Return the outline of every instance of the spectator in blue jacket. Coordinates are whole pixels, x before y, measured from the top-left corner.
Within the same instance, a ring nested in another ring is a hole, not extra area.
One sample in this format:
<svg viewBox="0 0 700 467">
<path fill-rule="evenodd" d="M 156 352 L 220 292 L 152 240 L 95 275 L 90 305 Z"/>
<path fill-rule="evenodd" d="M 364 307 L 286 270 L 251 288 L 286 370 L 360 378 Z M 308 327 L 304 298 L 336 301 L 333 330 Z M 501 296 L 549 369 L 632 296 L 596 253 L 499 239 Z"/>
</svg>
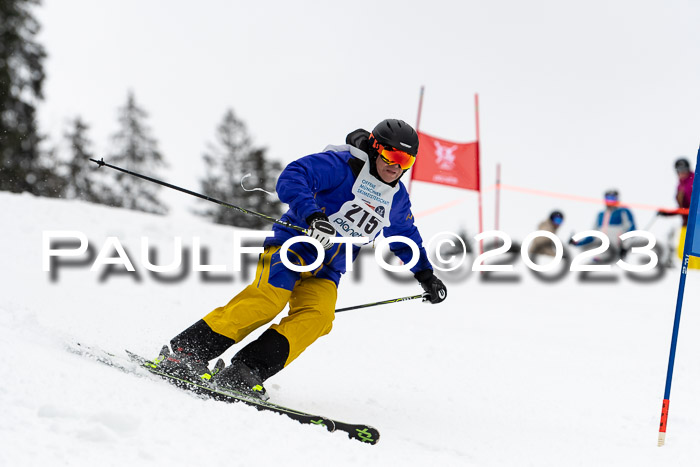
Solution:
<svg viewBox="0 0 700 467">
<path fill-rule="evenodd" d="M 631 211 L 627 208 L 620 205 L 618 190 L 612 189 L 605 192 L 604 197 L 606 208 L 598 214 L 594 228 L 599 231 L 607 235 L 613 248 L 620 252 L 620 257 L 624 257 L 627 252 L 623 247 L 619 236 L 630 231 L 636 230 L 634 218 Z M 573 239 L 568 242 L 576 246 L 581 246 L 592 242 L 595 237 L 587 237 L 575 243 Z"/>
<path fill-rule="evenodd" d="M 166 345 L 155 362 L 164 369 L 191 380 L 207 380 L 216 387 L 245 393 L 263 399 L 268 399 L 262 383 L 288 365 L 318 338 L 331 331 L 339 281 L 346 268 L 346 245 L 331 242 L 334 237 L 366 237 L 370 242 L 381 232 L 387 237 L 396 235 L 408 237 L 419 247 L 419 259 L 411 269 L 432 304 L 446 299 L 446 287 L 434 274 L 413 219 L 408 193 L 399 179 L 414 164 L 418 149 L 418 135 L 406 122 L 391 119 L 382 121 L 370 133 L 361 129 L 349 134 L 344 145 L 327 147 L 323 152 L 303 157 L 289 164 L 280 175 L 276 187 L 279 199 L 290 207 L 281 220 L 307 229 L 308 235 L 320 242 L 325 249 L 322 265 L 310 272 L 295 272 L 281 262 L 281 246 L 287 240 L 305 233 L 276 224 L 273 228 L 274 236 L 266 240 L 253 281 L 227 304 L 215 309 L 171 340 L 172 352 Z M 238 352 L 226 368 L 220 360 L 211 371 L 207 364 L 256 329 L 270 322 L 289 304 L 288 315 Z M 289 247 L 287 258 L 292 264 L 305 266 L 314 263 L 318 255 L 317 248 L 305 241 Z M 410 246 L 400 243 L 391 243 L 390 248 L 405 264 L 413 257 Z M 352 261 L 357 257 L 360 246 L 352 245 Z"/>
</svg>

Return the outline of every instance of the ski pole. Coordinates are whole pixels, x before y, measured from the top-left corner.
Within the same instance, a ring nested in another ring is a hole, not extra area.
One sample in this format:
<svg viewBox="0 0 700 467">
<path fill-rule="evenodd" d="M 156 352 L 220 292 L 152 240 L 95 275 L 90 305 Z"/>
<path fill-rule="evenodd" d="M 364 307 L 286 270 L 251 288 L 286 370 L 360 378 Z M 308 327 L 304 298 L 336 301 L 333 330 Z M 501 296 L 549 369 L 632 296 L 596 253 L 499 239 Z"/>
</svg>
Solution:
<svg viewBox="0 0 700 467">
<path fill-rule="evenodd" d="M 359 305 L 338 309 L 335 310 L 336 313 L 350 310 L 364 308 L 386 304 L 395 303 L 423 298 L 426 299 L 427 293 L 422 294 L 392 299 L 376 302 Z"/>
<path fill-rule="evenodd" d="M 190 195 L 202 199 L 230 208 L 237 210 L 245 214 L 249 214 L 286 227 L 302 232 L 307 234 L 307 230 L 303 228 L 270 216 L 242 208 L 220 200 L 173 185 L 163 181 L 144 175 L 134 172 L 106 163 L 103 159 L 97 160 L 90 158 L 90 161 L 97 163 L 99 167 L 106 166 L 115 170 L 173 189 Z"/>
</svg>

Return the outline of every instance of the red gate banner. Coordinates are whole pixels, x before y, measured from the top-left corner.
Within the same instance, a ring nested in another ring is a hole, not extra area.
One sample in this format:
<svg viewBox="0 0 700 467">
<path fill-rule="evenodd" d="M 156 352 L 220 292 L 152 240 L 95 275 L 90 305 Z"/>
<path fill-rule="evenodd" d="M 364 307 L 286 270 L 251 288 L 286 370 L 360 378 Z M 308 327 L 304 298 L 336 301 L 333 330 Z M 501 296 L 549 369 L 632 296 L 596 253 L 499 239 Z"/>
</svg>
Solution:
<svg viewBox="0 0 700 467">
<path fill-rule="evenodd" d="M 423 133 L 419 133 L 419 149 L 415 164 L 412 169 L 412 180 L 429 182 L 480 191 L 478 156 L 478 142 L 462 143 L 457 143 L 437 138 Z"/>
</svg>

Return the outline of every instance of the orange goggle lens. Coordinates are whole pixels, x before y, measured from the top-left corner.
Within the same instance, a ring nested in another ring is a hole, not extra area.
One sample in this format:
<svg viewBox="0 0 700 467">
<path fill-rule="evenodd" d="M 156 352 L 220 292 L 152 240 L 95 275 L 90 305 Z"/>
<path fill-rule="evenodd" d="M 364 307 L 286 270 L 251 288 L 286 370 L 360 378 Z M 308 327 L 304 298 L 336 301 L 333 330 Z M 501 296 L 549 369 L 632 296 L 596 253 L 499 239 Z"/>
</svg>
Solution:
<svg viewBox="0 0 700 467">
<path fill-rule="evenodd" d="M 399 164 L 402 169 L 406 170 L 412 167 L 416 160 L 415 156 L 413 156 L 403 151 L 385 148 L 380 146 L 378 150 L 379 155 L 383 161 L 390 165 Z"/>
</svg>

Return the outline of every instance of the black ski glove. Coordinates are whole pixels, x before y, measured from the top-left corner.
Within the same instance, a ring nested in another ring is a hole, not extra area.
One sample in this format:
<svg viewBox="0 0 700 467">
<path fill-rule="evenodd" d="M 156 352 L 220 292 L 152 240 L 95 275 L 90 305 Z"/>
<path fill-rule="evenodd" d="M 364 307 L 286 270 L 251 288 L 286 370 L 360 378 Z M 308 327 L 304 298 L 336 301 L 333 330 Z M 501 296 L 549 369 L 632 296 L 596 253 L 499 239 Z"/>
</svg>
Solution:
<svg viewBox="0 0 700 467">
<path fill-rule="evenodd" d="M 419 271 L 414 276 L 419 282 L 424 290 L 427 294 L 427 299 L 434 304 L 439 303 L 445 300 L 447 294 L 446 287 L 442 281 L 434 275 L 432 270 L 428 269 L 428 270 Z"/>
<path fill-rule="evenodd" d="M 312 237 L 320 242 L 324 249 L 329 250 L 332 246 L 331 239 L 336 236 L 336 231 L 326 215 L 320 212 L 309 215 L 306 220 L 309 225 L 308 236 Z"/>
</svg>

